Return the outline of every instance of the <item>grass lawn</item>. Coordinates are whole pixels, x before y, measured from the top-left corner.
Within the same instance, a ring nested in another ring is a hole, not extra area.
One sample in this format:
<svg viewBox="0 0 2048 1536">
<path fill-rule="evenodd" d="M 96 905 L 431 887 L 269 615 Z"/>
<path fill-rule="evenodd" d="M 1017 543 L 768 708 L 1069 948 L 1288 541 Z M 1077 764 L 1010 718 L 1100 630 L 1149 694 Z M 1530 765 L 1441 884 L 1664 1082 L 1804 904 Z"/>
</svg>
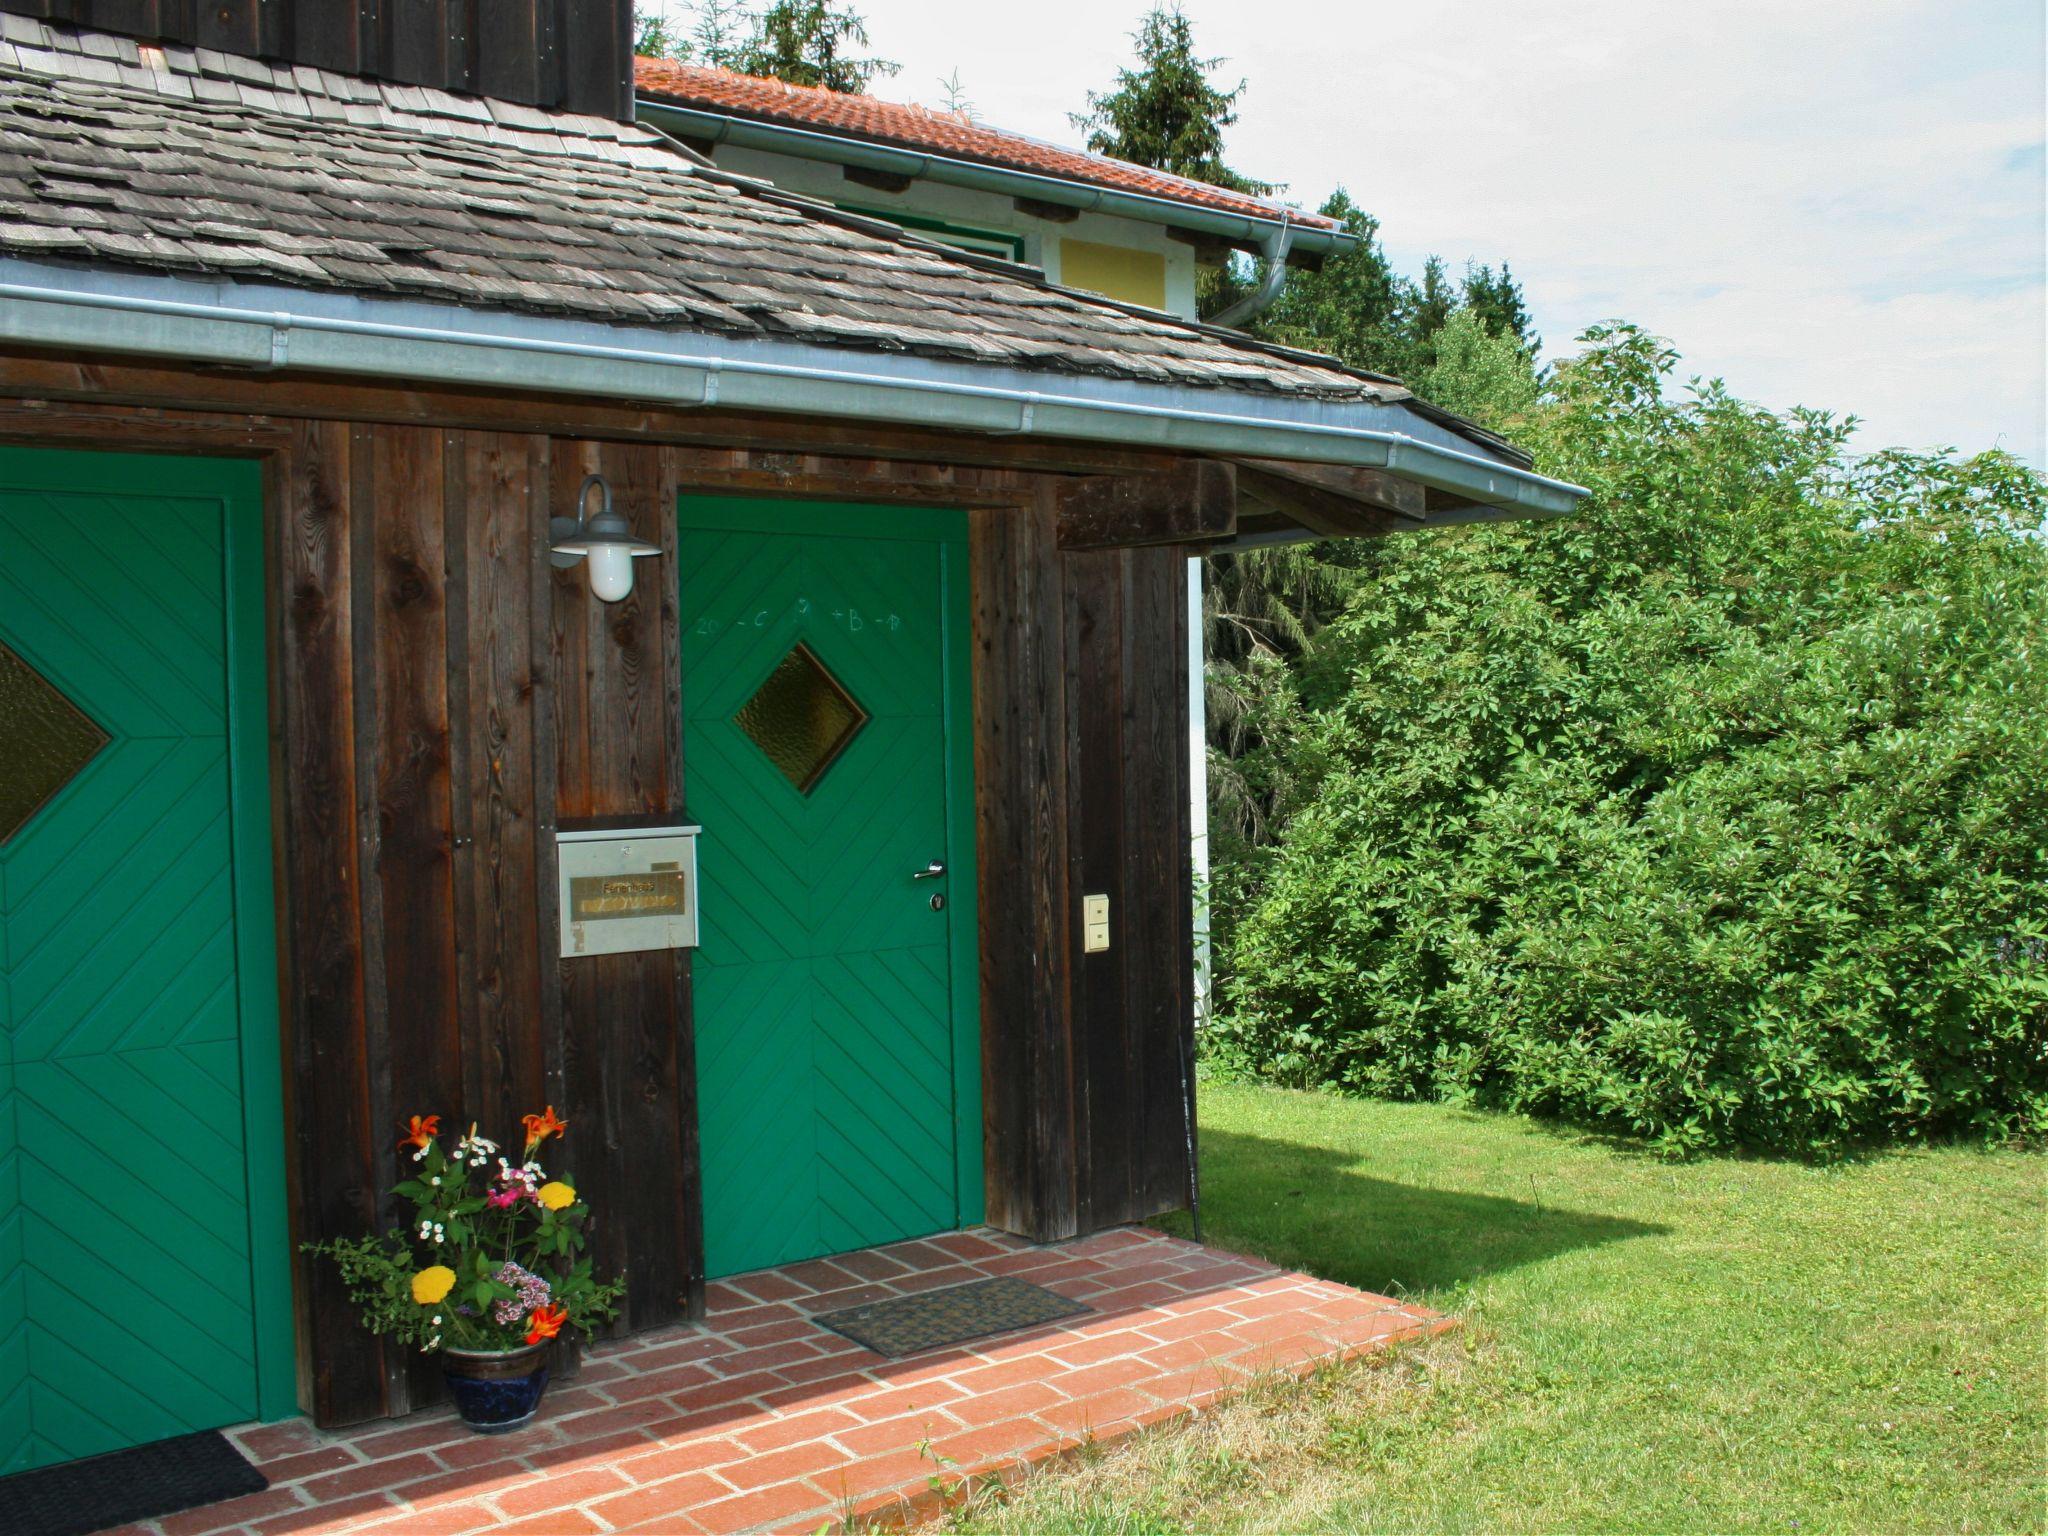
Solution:
<svg viewBox="0 0 2048 1536">
<path fill-rule="evenodd" d="M 1459 1332 L 1383 1360 L 1328 1370 L 1306 1383 L 1273 1383 L 1195 1423 L 1096 1454 L 956 1518 L 968 1530 L 1132 1532 L 2043 1531 L 2048 1438 L 2044 1257 L 2048 1162 L 2036 1154 L 1948 1149 L 1901 1153 L 1828 1169 L 1760 1160 L 1668 1165 L 1633 1150 L 1510 1117 L 1213 1083 L 1204 1087 L 1202 1152 L 1208 1240 L 1370 1289 L 1414 1297 L 1465 1320 Z"/>
</svg>

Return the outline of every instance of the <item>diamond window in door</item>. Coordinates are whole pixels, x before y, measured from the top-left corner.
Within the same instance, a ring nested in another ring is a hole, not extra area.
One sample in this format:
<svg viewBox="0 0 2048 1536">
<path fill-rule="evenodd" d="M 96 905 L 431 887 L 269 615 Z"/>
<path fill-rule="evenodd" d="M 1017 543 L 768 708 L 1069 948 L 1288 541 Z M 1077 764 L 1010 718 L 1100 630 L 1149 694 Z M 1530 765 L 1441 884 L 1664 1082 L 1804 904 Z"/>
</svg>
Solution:
<svg viewBox="0 0 2048 1536">
<path fill-rule="evenodd" d="M 0 641 L 0 845 L 5 843 L 109 742 L 109 736 L 16 652 Z"/>
<path fill-rule="evenodd" d="M 808 794 L 870 718 L 808 647 L 800 642 L 791 649 L 734 717 L 735 723 L 800 793 Z"/>
</svg>

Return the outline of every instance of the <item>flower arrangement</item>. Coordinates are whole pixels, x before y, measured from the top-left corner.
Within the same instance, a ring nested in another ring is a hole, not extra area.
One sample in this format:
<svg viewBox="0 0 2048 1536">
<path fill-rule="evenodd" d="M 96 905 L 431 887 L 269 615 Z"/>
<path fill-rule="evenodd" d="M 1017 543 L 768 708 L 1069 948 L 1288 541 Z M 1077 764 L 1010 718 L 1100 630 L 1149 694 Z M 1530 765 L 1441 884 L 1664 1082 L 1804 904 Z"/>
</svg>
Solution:
<svg viewBox="0 0 2048 1536">
<path fill-rule="evenodd" d="M 403 1231 L 306 1245 L 308 1251 L 334 1258 L 371 1331 L 397 1337 L 424 1350 L 514 1351 L 615 1316 L 625 1289 L 623 1281 L 598 1282 L 583 1252 L 590 1212 L 566 1178 L 550 1177 L 536 1157 L 545 1144 L 568 1130 L 550 1104 L 544 1114 L 524 1116 L 524 1155 L 516 1164 L 473 1125 L 445 1151 L 441 1144 L 439 1115 L 411 1116 L 397 1148 L 413 1164 L 412 1175 L 395 1186 L 394 1194 L 413 1205 L 413 1217 Z"/>
</svg>

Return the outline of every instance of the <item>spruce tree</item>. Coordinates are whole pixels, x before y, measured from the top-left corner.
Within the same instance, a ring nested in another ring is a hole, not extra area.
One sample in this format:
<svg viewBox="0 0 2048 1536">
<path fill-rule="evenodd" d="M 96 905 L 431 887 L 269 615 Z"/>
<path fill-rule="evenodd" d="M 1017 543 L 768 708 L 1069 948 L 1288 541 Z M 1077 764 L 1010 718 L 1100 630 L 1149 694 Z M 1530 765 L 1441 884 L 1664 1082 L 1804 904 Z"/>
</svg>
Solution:
<svg viewBox="0 0 2048 1536">
<path fill-rule="evenodd" d="M 885 59 L 853 56 L 850 49 L 870 45 L 865 22 L 853 9 L 832 4 L 830 0 L 775 0 L 757 18 L 752 36 L 739 50 L 734 66 L 745 73 L 768 76 L 792 84 L 816 86 L 847 94 L 865 93 L 876 77 L 894 74 L 900 66 Z"/>
<path fill-rule="evenodd" d="M 1503 260 L 1497 276 L 1489 265 L 1467 265 L 1463 281 L 1464 303 L 1478 318 L 1491 336 L 1508 336 L 1532 354 L 1540 348 L 1540 338 L 1533 333 L 1521 286 L 1513 276 L 1507 263 Z"/>
<path fill-rule="evenodd" d="M 1243 82 L 1226 91 L 1211 83 L 1210 74 L 1223 60 L 1196 55 L 1190 21 L 1178 8 L 1153 8 L 1142 19 L 1135 35 L 1137 67 L 1119 69 L 1114 90 L 1087 93 L 1088 111 L 1069 115 L 1091 151 L 1226 188 L 1261 196 L 1276 189 L 1233 170 L 1223 160 L 1223 130 L 1237 121 L 1235 106 L 1245 87 Z"/>
</svg>

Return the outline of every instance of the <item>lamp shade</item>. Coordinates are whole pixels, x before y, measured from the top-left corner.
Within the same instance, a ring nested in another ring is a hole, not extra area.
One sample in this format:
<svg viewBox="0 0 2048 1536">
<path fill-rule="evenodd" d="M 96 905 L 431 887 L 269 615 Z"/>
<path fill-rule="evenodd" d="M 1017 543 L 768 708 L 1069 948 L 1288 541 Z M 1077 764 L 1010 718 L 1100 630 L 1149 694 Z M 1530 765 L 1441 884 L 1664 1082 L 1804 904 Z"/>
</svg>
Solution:
<svg viewBox="0 0 2048 1536">
<path fill-rule="evenodd" d="M 586 559 L 592 594 L 611 603 L 629 596 L 633 582 L 633 560 L 662 553 L 659 545 L 636 537 L 624 517 L 612 510 L 609 485 L 598 475 L 587 476 L 579 492 L 577 504 L 580 515 L 593 483 L 602 491 L 601 509 L 595 517 L 553 518 L 550 525 L 550 547 L 557 565 L 570 565 L 579 559 Z"/>
</svg>

